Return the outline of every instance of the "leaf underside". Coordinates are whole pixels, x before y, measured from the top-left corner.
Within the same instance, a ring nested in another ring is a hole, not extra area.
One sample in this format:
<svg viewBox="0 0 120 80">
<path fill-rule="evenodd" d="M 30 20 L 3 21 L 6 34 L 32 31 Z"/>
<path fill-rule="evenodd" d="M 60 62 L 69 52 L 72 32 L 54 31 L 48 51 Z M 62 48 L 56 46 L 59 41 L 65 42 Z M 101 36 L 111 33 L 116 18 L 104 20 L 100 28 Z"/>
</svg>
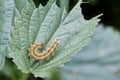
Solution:
<svg viewBox="0 0 120 80">
<path fill-rule="evenodd" d="M 90 20 L 85 20 L 82 15 L 80 6 L 81 2 L 81 1 L 78 2 L 76 6 L 72 9 L 70 13 L 67 15 L 65 10 L 60 9 L 56 4 L 54 0 L 49 0 L 47 5 L 45 6 L 40 5 L 38 8 L 36 8 L 28 2 L 27 2 L 25 7 L 22 9 L 20 9 L 16 8 L 15 13 L 16 11 L 16 15 L 20 15 L 14 18 L 14 24 L 12 27 L 12 32 L 10 40 L 10 45 L 9 43 L 8 49 L 10 53 L 9 54 L 13 59 L 13 60 L 18 67 L 20 69 L 25 73 L 31 72 L 32 73 L 37 77 L 46 77 L 50 76 L 51 72 L 54 71 L 54 67 L 61 65 L 65 62 L 69 60 L 71 56 L 77 52 L 88 42 L 89 38 L 92 34 L 95 28 L 99 21 L 100 20 L 96 18 L 100 16 L 95 17 Z M 57 38 L 60 42 L 56 49 L 53 56 L 51 56 L 49 60 L 39 61 L 37 62 L 33 59 L 28 56 L 29 52 L 28 50 L 31 44 L 33 44 L 36 42 L 40 42 L 44 43 L 45 47 L 49 47 L 53 40 Z"/>
</svg>

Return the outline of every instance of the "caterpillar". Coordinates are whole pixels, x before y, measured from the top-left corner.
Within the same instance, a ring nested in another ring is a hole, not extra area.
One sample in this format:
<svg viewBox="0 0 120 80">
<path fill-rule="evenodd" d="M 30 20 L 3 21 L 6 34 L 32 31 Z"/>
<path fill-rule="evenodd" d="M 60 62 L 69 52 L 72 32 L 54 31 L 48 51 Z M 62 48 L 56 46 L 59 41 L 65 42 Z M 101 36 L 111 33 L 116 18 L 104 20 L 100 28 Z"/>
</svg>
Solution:
<svg viewBox="0 0 120 80">
<path fill-rule="evenodd" d="M 38 52 L 37 49 L 43 47 L 43 43 L 38 42 L 30 46 L 32 47 L 29 48 L 30 56 L 36 60 L 43 60 L 47 58 L 51 55 L 52 55 L 54 51 L 59 43 L 59 40 L 57 39 L 55 39 L 48 49 L 47 49 L 41 53 Z"/>
</svg>

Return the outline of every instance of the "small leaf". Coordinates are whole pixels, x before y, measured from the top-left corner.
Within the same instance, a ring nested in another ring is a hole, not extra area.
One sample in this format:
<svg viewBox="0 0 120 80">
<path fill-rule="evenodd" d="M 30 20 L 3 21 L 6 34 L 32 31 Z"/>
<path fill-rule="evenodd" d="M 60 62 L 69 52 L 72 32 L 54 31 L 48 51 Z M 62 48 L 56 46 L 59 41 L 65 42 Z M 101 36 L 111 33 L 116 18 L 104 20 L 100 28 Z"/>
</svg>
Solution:
<svg viewBox="0 0 120 80">
<path fill-rule="evenodd" d="M 80 7 L 81 1 L 78 2 L 78 3 L 68 15 L 67 15 L 65 10 L 60 9 L 56 4 L 54 0 L 49 0 L 48 4 L 44 7 L 45 6 L 40 5 L 38 9 L 33 6 L 28 2 L 27 3 L 27 7 L 19 10 L 21 14 L 18 16 L 14 18 L 14 24 L 12 28 L 12 35 L 10 39 L 10 43 L 8 48 L 10 53 L 9 55 L 12 57 L 15 63 L 18 67 L 20 69 L 24 72 L 26 73 L 30 72 L 34 74 L 37 77 L 46 77 L 50 76 L 50 73 L 56 68 L 53 68 L 63 64 L 65 62 L 69 60 L 71 56 L 75 54 L 77 52 L 88 42 L 89 38 L 92 34 L 95 28 L 95 27 L 99 21 L 99 19 L 96 19 L 100 16 L 95 17 L 88 21 L 83 18 Z M 40 42 L 44 43 L 45 47 L 49 47 L 52 41 L 57 38 L 60 42 L 55 51 L 53 56 L 48 60 L 46 60 L 42 62 L 36 62 L 31 58 L 28 56 L 29 52 L 28 50 L 31 44 L 33 44 L 36 42 Z"/>
</svg>

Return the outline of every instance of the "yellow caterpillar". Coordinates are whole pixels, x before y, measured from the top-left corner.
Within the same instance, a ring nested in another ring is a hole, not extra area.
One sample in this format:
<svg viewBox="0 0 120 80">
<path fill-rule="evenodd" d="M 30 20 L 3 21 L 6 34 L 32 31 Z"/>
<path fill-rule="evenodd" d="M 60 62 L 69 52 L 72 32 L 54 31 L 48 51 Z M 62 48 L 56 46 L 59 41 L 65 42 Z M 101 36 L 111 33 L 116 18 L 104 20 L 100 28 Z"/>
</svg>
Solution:
<svg viewBox="0 0 120 80">
<path fill-rule="evenodd" d="M 58 39 L 55 39 L 48 49 L 45 50 L 47 51 L 44 51 L 41 53 L 38 52 L 37 49 L 42 47 L 43 45 L 44 44 L 39 42 L 32 45 L 31 46 L 29 49 L 30 55 L 30 56 L 36 60 L 43 60 L 50 56 L 54 51 L 59 43 Z"/>
</svg>

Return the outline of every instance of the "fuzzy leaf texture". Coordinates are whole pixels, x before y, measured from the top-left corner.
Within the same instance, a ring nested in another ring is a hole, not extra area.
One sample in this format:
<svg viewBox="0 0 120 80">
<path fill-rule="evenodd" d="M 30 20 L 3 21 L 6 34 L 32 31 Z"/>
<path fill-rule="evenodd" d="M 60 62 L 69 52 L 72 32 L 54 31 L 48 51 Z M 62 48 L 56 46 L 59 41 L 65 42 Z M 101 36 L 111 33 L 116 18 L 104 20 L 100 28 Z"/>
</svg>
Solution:
<svg viewBox="0 0 120 80">
<path fill-rule="evenodd" d="M 13 0 L 0 0 L 0 69 L 2 69 L 2 66 L 3 68 L 5 62 L 5 58 L 6 52 L 5 53 L 6 49 L 6 45 L 8 44 L 10 33 L 10 27 L 12 20 L 12 15 L 13 9 L 14 3 L 13 5 Z"/>
<path fill-rule="evenodd" d="M 32 73 L 37 77 L 49 77 L 52 71 L 55 71 L 55 67 L 59 66 L 66 62 L 66 61 L 70 60 L 70 57 L 76 53 L 88 42 L 89 38 L 92 34 L 95 28 L 99 21 L 99 19 L 96 19 L 100 16 L 95 17 L 90 20 L 85 20 L 82 15 L 80 6 L 81 2 L 81 0 L 77 3 L 75 7 L 71 10 L 69 14 L 67 15 L 65 10 L 63 10 L 58 7 L 57 6 L 54 0 L 49 0 L 47 5 L 45 6 L 40 5 L 38 8 L 36 8 L 28 2 L 27 3 L 25 7 L 25 8 L 18 10 L 16 7 L 16 12 L 18 11 L 22 11 L 20 12 L 21 14 L 20 15 L 14 18 L 14 24 L 12 28 L 12 34 L 10 39 L 10 43 L 8 48 L 10 53 L 9 54 L 13 59 L 14 63 L 18 66 L 18 68 L 22 70 L 22 72 L 27 73 Z M 50 46 L 54 39 L 56 39 L 57 38 L 60 42 L 56 49 L 53 56 L 49 57 L 49 60 L 39 61 L 36 62 L 35 60 L 29 57 L 29 52 L 28 50 L 31 44 L 33 44 L 36 42 L 43 42 L 46 48 Z"/>
</svg>

